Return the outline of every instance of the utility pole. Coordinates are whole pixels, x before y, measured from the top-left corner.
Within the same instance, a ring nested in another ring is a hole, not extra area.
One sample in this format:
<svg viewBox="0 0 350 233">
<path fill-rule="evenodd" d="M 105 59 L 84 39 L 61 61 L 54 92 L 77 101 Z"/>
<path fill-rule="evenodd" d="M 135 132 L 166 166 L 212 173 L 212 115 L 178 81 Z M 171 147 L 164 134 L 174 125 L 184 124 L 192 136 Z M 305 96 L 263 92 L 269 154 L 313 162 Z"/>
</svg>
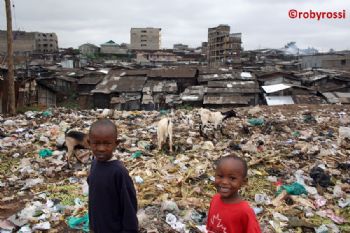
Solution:
<svg viewBox="0 0 350 233">
<path fill-rule="evenodd" d="M 8 112 L 12 115 L 16 113 L 15 100 L 15 92 L 14 77 L 14 73 L 13 52 L 13 44 L 12 23 L 11 8 L 11 4 L 10 0 L 5 0 L 6 11 L 7 25 L 7 42 L 8 50 L 7 54 L 8 60 L 7 65 L 8 63 L 8 102 L 7 106 Z"/>
</svg>

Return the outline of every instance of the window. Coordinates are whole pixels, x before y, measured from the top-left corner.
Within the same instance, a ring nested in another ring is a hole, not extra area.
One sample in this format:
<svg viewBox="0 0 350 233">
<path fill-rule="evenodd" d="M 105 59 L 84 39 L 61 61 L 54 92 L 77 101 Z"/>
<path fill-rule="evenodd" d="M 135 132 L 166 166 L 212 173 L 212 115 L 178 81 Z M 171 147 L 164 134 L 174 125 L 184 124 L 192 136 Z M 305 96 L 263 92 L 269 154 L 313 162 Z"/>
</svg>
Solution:
<svg viewBox="0 0 350 233">
<path fill-rule="evenodd" d="M 141 30 L 142 33 L 147 33 L 147 31 L 145 30 Z"/>
<path fill-rule="evenodd" d="M 147 42 L 147 40 L 141 40 L 141 42 Z"/>
<path fill-rule="evenodd" d="M 147 37 L 147 35 L 141 35 L 141 38 L 143 38 Z"/>
<path fill-rule="evenodd" d="M 141 47 L 146 47 L 148 45 L 144 44 L 141 44 Z"/>
<path fill-rule="evenodd" d="M 341 61 L 341 65 L 345 66 L 346 64 L 346 60 L 344 59 L 342 60 Z"/>
</svg>

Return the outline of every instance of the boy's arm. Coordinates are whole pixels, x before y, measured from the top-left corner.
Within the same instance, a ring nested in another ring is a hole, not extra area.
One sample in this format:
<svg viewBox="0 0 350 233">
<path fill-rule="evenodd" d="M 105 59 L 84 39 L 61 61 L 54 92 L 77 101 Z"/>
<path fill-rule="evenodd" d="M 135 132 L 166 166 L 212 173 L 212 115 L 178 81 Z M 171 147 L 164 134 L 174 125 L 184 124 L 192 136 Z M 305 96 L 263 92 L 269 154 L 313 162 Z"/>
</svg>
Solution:
<svg viewBox="0 0 350 233">
<path fill-rule="evenodd" d="M 125 233 L 137 233 L 138 231 L 137 207 L 137 202 L 136 191 L 134 187 L 133 181 L 127 173 L 127 171 L 125 172 L 121 172 L 123 173 L 122 180 L 121 184 L 122 182 L 120 193 L 120 203 L 122 207 L 122 232 Z"/>
</svg>

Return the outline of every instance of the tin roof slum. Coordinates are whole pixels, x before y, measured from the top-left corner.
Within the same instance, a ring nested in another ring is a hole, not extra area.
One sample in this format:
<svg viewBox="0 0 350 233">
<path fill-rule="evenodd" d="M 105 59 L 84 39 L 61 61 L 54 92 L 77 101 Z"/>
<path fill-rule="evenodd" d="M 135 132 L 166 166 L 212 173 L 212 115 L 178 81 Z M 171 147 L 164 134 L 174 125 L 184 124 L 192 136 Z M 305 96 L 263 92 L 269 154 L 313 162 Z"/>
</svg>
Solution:
<svg viewBox="0 0 350 233">
<path fill-rule="evenodd" d="M 233 69 L 227 67 L 215 69 L 200 65 L 157 65 L 152 68 L 133 63 L 109 61 L 86 65 L 80 68 L 62 68 L 60 64 L 49 59 L 37 59 L 25 68 L 16 67 L 16 88 L 17 104 L 23 112 L 15 116 L 0 115 L 0 232 L 34 232 L 43 231 L 54 232 L 87 231 L 87 179 L 92 153 L 88 150 L 77 150 L 76 154 L 84 163 L 72 159 L 73 165 L 71 169 L 66 168 L 65 150 L 61 149 L 66 131 L 73 129 L 86 132 L 93 121 L 101 117 L 110 117 L 118 127 L 120 143 L 114 155 L 124 162 L 134 182 L 138 196 L 140 232 L 203 232 L 210 200 L 216 191 L 214 185 L 214 162 L 223 155 L 235 154 L 247 160 L 249 167 L 248 184 L 242 191 L 241 195 L 251 203 L 263 232 L 350 232 L 350 109 L 350 69 L 323 67 L 304 68 L 301 59 L 286 57 L 278 50 L 246 51 L 242 56 L 241 68 Z M 199 132 L 200 120 L 198 111 L 201 106 L 219 111 L 234 110 L 238 116 L 226 120 L 219 131 L 209 125 L 205 132 Z M 157 151 L 157 122 L 168 113 L 170 108 L 174 108 L 173 123 L 174 152 L 170 153 L 167 148 Z M 3 83 L 8 69 L 3 65 L 0 70 L 0 104 L 7 99 Z M 80 110 L 58 107 L 73 99 L 79 103 Z M 63 58 L 75 64 L 75 57 L 70 55 Z M 29 110 L 28 106 L 35 105 L 37 111 Z"/>
</svg>

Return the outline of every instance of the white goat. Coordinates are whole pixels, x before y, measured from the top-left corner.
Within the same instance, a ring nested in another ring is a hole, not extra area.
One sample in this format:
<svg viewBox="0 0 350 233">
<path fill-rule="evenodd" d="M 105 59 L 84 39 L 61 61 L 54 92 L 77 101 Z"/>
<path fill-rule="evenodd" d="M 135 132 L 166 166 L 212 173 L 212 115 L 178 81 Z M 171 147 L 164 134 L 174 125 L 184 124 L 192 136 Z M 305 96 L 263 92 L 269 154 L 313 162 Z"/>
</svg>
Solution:
<svg viewBox="0 0 350 233">
<path fill-rule="evenodd" d="M 170 117 L 168 117 L 161 119 L 158 123 L 157 133 L 158 143 L 158 149 L 161 150 L 163 144 L 166 143 L 166 142 L 169 137 L 169 151 L 172 152 L 172 137 L 173 132 L 172 130 L 173 124 Z"/>
<path fill-rule="evenodd" d="M 220 125 L 222 121 L 225 117 L 221 112 L 211 112 L 211 111 L 207 109 L 201 108 L 199 111 L 200 116 L 202 124 L 203 127 L 208 125 L 208 123 L 212 123 L 214 124 L 214 128 L 217 129 L 219 125 Z"/>
<path fill-rule="evenodd" d="M 237 117 L 237 115 L 235 111 L 234 110 L 230 110 L 226 112 L 211 112 L 211 111 L 207 109 L 201 108 L 199 111 L 200 116 L 201 120 L 200 131 L 203 132 L 204 127 L 208 125 L 208 123 L 213 123 L 214 125 L 214 129 L 218 129 L 218 126 L 222 127 L 221 126 L 222 122 L 226 119 L 233 117 Z"/>
<path fill-rule="evenodd" d="M 101 119 L 102 118 L 112 117 L 114 113 L 114 109 L 103 109 L 102 113 L 97 117 Z"/>
</svg>

